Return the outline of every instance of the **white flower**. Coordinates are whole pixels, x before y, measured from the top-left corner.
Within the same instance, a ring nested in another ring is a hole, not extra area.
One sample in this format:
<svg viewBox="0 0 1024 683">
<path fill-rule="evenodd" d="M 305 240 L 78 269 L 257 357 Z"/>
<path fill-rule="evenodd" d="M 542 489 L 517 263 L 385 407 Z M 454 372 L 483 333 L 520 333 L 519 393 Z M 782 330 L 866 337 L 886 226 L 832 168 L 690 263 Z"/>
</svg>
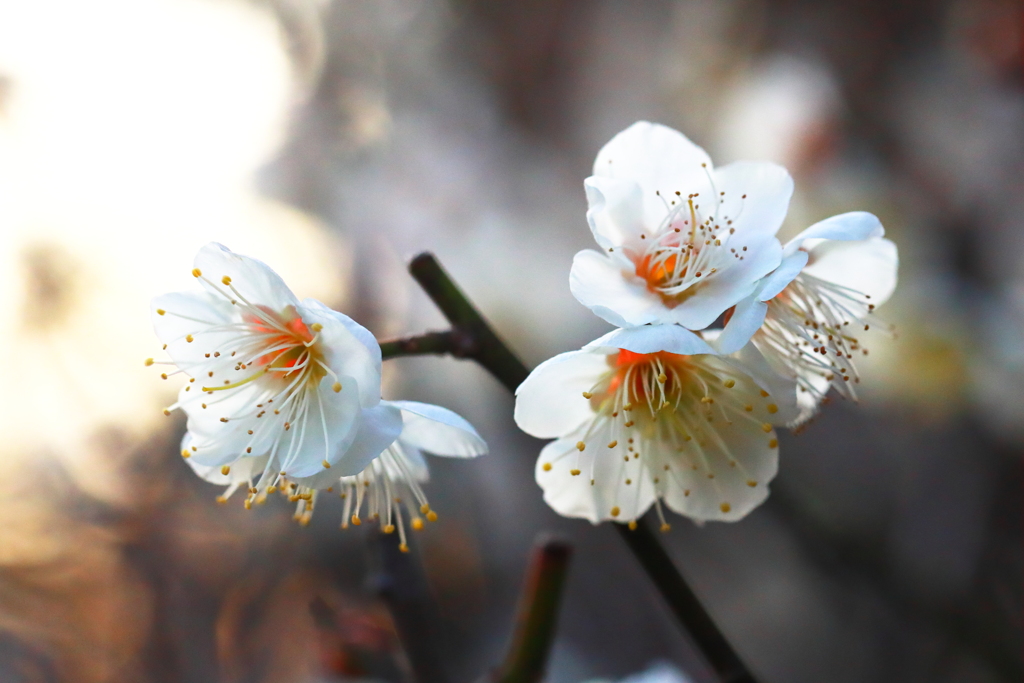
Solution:
<svg viewBox="0 0 1024 683">
<path fill-rule="evenodd" d="M 785 217 L 794 184 L 784 168 L 767 162 L 737 162 L 715 170 L 708 155 L 679 132 L 657 124 L 639 122 L 615 136 L 596 156 L 593 175 L 585 181 L 589 207 L 587 217 L 593 234 L 603 253 L 587 250 L 576 254 L 569 281 L 573 295 L 598 315 L 619 328 L 655 323 L 674 323 L 692 330 L 705 329 L 724 312 L 752 293 L 758 281 L 779 266 L 782 249 L 775 235 Z"/>
<path fill-rule="evenodd" d="M 538 366 L 518 389 L 514 416 L 521 429 L 540 438 L 558 437 L 541 451 L 535 475 L 549 505 L 562 515 L 598 522 L 611 519 L 633 522 L 655 504 L 663 529 L 667 529 L 661 504 L 696 520 L 739 520 L 764 500 L 777 469 L 778 441 L 772 425 L 792 418 L 795 400 L 786 389 L 760 385 L 731 359 L 716 356 L 706 342 L 696 336 L 680 336 L 675 326 L 653 326 L 613 331 L 578 351 L 561 354 Z"/>
<path fill-rule="evenodd" d="M 423 517 L 432 522 L 437 518 L 420 486 L 430 478 L 422 450 L 441 456 L 467 458 L 487 454 L 487 445 L 470 423 L 456 413 L 435 405 L 406 401 L 382 401 L 383 404 L 400 411 L 402 418 L 402 431 L 397 440 L 381 450 L 362 472 L 349 476 L 340 476 L 331 469 L 309 477 L 283 478 L 275 485 L 263 488 L 254 483 L 266 465 L 266 457 L 241 459 L 226 469 L 199 465 L 188 459 L 197 474 L 208 481 L 229 487 L 217 500 L 226 501 L 242 484 L 247 484 L 246 507 L 263 502 L 268 494 L 280 490 L 297 504 L 295 519 L 304 525 L 310 521 L 318 492 L 338 490 L 344 502 L 342 528 L 362 523 L 361 513 L 365 509 L 370 518 L 380 520 L 382 532 L 393 533 L 397 527 L 400 537 L 400 549 L 407 550 L 406 534 L 402 511 L 403 505 L 408 511 L 413 529 L 423 528 Z"/>
<path fill-rule="evenodd" d="M 152 300 L 154 328 L 177 370 L 164 376 L 183 373 L 190 378 L 180 392 L 178 402 L 164 411 L 182 408 L 189 417 L 181 454 L 200 466 L 223 468 L 225 476 L 245 458 L 245 472 L 252 470 L 256 458 L 264 459 L 260 487 L 265 489 L 282 477 L 307 477 L 328 468 L 342 476 L 358 473 L 399 435 L 402 423 L 399 408 L 380 402 L 381 350 L 370 333 L 350 319 L 313 299 L 297 300 L 278 275 L 262 262 L 234 253 L 219 244 L 209 244 L 197 254 L 192 272 L 206 291 L 167 294 Z"/>
<path fill-rule="evenodd" d="M 877 217 L 867 212 L 851 212 L 832 217 L 811 226 L 785 245 L 783 261 L 778 269 L 765 279 L 754 294 L 737 306 L 716 344 L 719 351 L 729 353 L 738 350 L 748 339 L 763 355 L 774 371 L 797 382 L 800 414 L 793 424 L 799 424 L 811 416 L 832 385 L 846 398 L 856 399 L 854 385 L 860 381 L 854 363 L 855 354 L 868 354 L 861 340 L 861 335 L 872 327 L 891 332 L 891 328 L 874 316 L 874 310 L 891 296 L 897 281 L 898 255 L 896 245 L 884 237 L 884 229 Z"/>
</svg>

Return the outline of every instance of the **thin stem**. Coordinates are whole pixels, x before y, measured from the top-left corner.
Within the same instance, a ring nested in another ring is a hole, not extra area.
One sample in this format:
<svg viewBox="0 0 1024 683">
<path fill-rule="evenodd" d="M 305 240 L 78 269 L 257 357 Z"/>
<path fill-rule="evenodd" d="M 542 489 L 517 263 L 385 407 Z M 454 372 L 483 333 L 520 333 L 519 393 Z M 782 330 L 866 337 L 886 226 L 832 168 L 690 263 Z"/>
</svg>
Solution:
<svg viewBox="0 0 1024 683">
<path fill-rule="evenodd" d="M 528 375 L 528 369 L 507 347 L 443 269 L 432 254 L 424 253 L 412 259 L 409 268 L 410 272 L 452 325 L 451 337 L 443 341 L 437 332 L 388 343 L 386 358 L 427 353 L 446 353 L 462 358 L 470 358 L 479 363 L 514 393 L 516 389 Z M 689 633 L 723 683 L 754 683 L 754 678 L 705 610 L 658 540 L 645 524 L 641 524 L 633 531 L 622 525 L 614 524 L 682 625 Z"/>
<path fill-rule="evenodd" d="M 681 623 L 686 627 L 694 641 L 719 676 L 722 683 L 754 683 L 754 679 L 725 637 L 717 627 L 647 524 L 641 519 L 634 530 L 630 530 L 628 526 L 616 523 L 615 527 L 641 564 Z"/>
<path fill-rule="evenodd" d="M 547 660 L 555 636 L 557 619 L 564 583 L 572 553 L 571 545 L 564 541 L 542 535 L 536 542 L 520 600 L 514 633 L 505 661 L 492 678 L 497 683 L 538 683 L 543 679 Z"/>
</svg>

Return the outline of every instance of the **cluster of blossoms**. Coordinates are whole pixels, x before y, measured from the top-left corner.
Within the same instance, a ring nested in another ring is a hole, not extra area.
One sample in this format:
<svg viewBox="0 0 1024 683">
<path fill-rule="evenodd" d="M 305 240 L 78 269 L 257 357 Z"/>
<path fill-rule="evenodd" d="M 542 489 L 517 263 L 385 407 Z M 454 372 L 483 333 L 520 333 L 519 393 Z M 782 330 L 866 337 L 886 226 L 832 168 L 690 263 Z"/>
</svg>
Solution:
<svg viewBox="0 0 1024 683">
<path fill-rule="evenodd" d="M 188 416 L 181 454 L 201 478 L 226 486 L 222 501 L 244 487 L 246 508 L 279 491 L 297 505 L 295 517 L 308 523 L 319 494 L 336 491 L 345 501 L 343 526 L 360 525 L 364 511 L 388 533 L 399 531 L 402 549 L 406 548 L 404 507 L 415 530 L 436 518 L 420 487 L 429 474 L 421 451 L 452 457 L 472 457 L 486 453 L 486 444 L 467 421 L 443 407 L 407 401 L 387 401 L 381 399 L 381 350 L 371 333 L 349 318 L 312 299 L 298 300 L 274 271 L 260 261 L 236 254 L 218 244 L 209 244 L 197 254 L 192 272 L 203 290 L 162 295 L 151 302 L 155 331 L 175 369 L 161 376 L 187 375 L 175 404 L 165 409 L 166 415 L 179 408 Z"/>
<path fill-rule="evenodd" d="M 589 226 L 601 251 L 582 250 L 574 259 L 569 282 L 573 296 L 617 329 L 577 351 L 562 354 L 539 365 L 517 391 L 516 424 L 539 438 L 556 438 L 540 454 L 535 475 L 549 505 L 564 516 L 635 523 L 653 504 L 666 531 L 663 506 L 697 520 L 738 520 L 762 503 L 779 464 L 776 426 L 798 427 L 813 415 L 832 386 L 844 397 L 856 398 L 854 356 L 867 353 L 858 335 L 878 323 L 873 310 L 888 299 L 896 285 L 897 251 L 876 216 L 862 212 L 845 213 L 812 225 L 783 246 L 775 236 L 786 215 L 794 183 L 785 169 L 772 163 L 739 162 L 715 169 L 705 152 L 674 129 L 640 121 L 613 138 L 598 154 L 592 176 L 586 180 Z"/>
</svg>

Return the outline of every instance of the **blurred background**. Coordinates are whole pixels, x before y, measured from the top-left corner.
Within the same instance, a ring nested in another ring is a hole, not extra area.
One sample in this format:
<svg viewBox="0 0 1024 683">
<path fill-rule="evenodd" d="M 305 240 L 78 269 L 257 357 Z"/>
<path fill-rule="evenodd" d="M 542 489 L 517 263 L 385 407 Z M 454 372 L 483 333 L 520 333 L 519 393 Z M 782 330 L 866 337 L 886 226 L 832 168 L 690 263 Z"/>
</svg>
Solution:
<svg viewBox="0 0 1024 683">
<path fill-rule="evenodd" d="M 901 681 L 985 683 L 1022 680 L 1022 455 L 1024 428 L 1024 9 L 1017 0 L 709 0 L 621 2 L 602 0 L 0 0 L 0 356 L 4 359 L 0 452 L 9 485 L 0 492 L 0 682 L 287 682 L 408 679 L 389 616 L 368 585 L 367 528 L 339 531 L 340 506 L 320 505 L 311 525 L 300 529 L 276 500 L 249 513 L 194 476 L 177 453 L 184 421 L 160 414 L 176 389 L 141 362 L 159 351 L 147 318 L 152 295 L 192 287 L 191 256 L 210 239 L 269 262 L 297 292 L 335 304 L 382 338 L 443 327 L 443 320 L 403 270 L 409 256 L 431 249 L 529 365 L 582 345 L 608 329 L 570 296 L 567 284 L 572 255 L 591 245 L 582 183 L 601 144 L 639 118 L 682 130 L 720 162 L 770 159 L 789 167 L 797 186 L 783 237 L 829 215 L 859 208 L 879 214 L 901 252 L 901 286 L 880 314 L 898 327 L 898 339 L 873 341 L 858 405 L 836 399 L 802 434 L 782 436 L 781 469 L 768 502 L 740 523 L 698 526 L 677 518 L 664 542 L 737 649 L 765 683 Z M 553 683 L 622 678 L 657 661 L 673 663 L 698 683 L 714 680 L 611 527 L 558 518 L 544 505 L 531 473 L 541 443 L 516 431 L 508 392 L 476 365 L 420 357 L 388 362 L 385 396 L 438 402 L 467 416 L 491 444 L 491 455 L 472 462 L 433 461 L 427 493 L 442 518 L 415 539 L 441 612 L 436 631 L 453 681 L 473 681 L 502 657 L 531 541 L 539 530 L 557 531 L 577 545 L 548 676 Z"/>
</svg>

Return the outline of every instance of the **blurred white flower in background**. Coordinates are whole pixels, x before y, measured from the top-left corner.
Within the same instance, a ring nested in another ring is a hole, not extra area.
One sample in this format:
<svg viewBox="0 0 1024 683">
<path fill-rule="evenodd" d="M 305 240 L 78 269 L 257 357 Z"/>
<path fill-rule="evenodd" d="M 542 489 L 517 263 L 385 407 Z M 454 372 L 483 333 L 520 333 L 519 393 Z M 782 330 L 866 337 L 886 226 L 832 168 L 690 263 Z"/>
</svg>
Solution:
<svg viewBox="0 0 1024 683">
<path fill-rule="evenodd" d="M 281 138 L 296 88 L 278 26 L 268 12 L 240 2 L 103 0 L 89 3 L 54 0 L 35 3 L 0 1 L 0 73 L 6 83 L 0 133 L 0 354 L 19 361 L 8 369 L 8 380 L 20 386 L 19 400 L 0 411 L 0 428 L 6 433 L 2 453 L 8 464 L 38 461 L 39 456 L 59 457 L 81 487 L 112 502 L 127 495 L 118 472 L 133 446 L 161 424 L 155 421 L 170 387 L 155 386 L 135 359 L 156 351 L 145 321 L 149 293 L 172 289 L 181 264 L 212 237 L 252 251 L 273 251 L 278 268 L 301 290 L 331 301 L 343 296 L 348 264 L 314 219 L 258 197 L 251 188 L 251 174 L 271 156 Z"/>
<path fill-rule="evenodd" d="M 620 679 L 616 683 L 692 683 L 692 679 L 672 664 L 668 662 L 654 662 L 645 670 Z M 609 679 L 592 679 L 586 683 L 614 683 Z"/>
</svg>

